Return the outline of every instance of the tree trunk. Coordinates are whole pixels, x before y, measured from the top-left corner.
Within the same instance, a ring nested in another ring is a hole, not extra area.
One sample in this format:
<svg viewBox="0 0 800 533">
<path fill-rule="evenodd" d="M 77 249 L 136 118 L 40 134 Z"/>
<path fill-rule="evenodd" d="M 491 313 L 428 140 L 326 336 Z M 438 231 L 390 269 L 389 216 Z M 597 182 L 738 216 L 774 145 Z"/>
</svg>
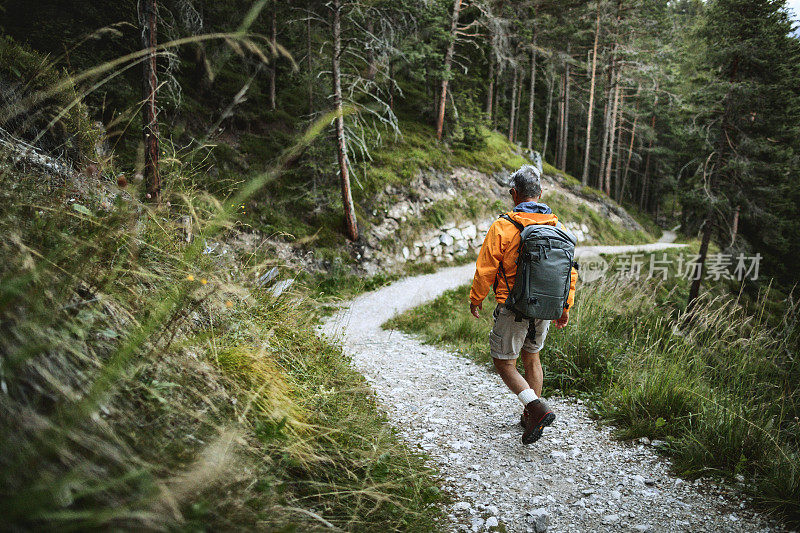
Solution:
<svg viewBox="0 0 800 533">
<path fill-rule="evenodd" d="M 521 118 L 522 103 L 522 99 L 524 87 L 524 70 L 520 70 L 520 77 L 517 90 L 517 97 L 516 95 L 517 107 L 515 117 L 512 140 L 512 142 L 517 142 L 518 138 L 519 125 Z"/>
<path fill-rule="evenodd" d="M 309 15 L 307 19 L 306 32 L 307 30 L 307 57 L 308 79 L 308 113 L 310 117 L 313 114 L 314 106 L 313 79 L 312 58 L 312 33 L 311 16 Z"/>
<path fill-rule="evenodd" d="M 441 85 L 441 90 L 439 98 L 437 128 L 437 139 L 441 140 L 443 132 L 443 126 L 445 114 L 445 107 L 449 80 L 456 39 L 456 34 L 460 8 L 462 0 L 454 0 L 450 32 L 450 41 L 445 55 L 444 74 Z"/>
<path fill-rule="evenodd" d="M 597 173 L 596 186 L 598 190 L 603 190 L 604 186 L 604 174 L 606 161 L 609 136 L 609 125 L 611 109 L 613 105 L 612 101 L 612 89 L 610 81 L 606 91 L 603 115 L 603 121 L 602 126 L 603 136 L 601 144 L 601 155 Z"/>
<path fill-rule="evenodd" d="M 489 83 L 487 91 L 486 104 L 486 111 L 489 123 L 492 123 L 493 119 L 493 99 L 494 93 L 495 71 L 495 65 L 496 61 L 493 46 L 490 50 L 489 79 Z"/>
<path fill-rule="evenodd" d="M 513 73 L 513 79 L 511 91 L 511 99 L 510 114 L 507 139 L 508 138 L 509 142 L 513 142 L 514 138 L 514 122 L 515 120 L 517 88 L 519 81 L 519 74 L 518 67 L 515 65 Z"/>
<path fill-rule="evenodd" d="M 645 168 L 642 182 L 642 186 L 639 204 L 641 209 L 646 212 L 648 201 L 647 200 L 649 185 L 649 176 L 651 155 L 655 134 L 656 112 L 658 101 L 658 85 L 656 84 L 654 88 L 655 92 L 653 108 L 653 115 L 651 119 L 651 124 L 652 136 L 648 144 L 648 148 L 646 156 Z"/>
<path fill-rule="evenodd" d="M 620 79 L 620 74 L 618 70 L 615 77 L 614 90 L 614 102 L 612 107 L 609 128 L 609 140 L 603 188 L 606 194 L 610 197 L 611 193 L 610 185 L 613 159 L 613 153 L 615 146 L 615 141 L 617 120 L 620 97 L 620 89 L 619 85 Z"/>
<path fill-rule="evenodd" d="M 335 123 L 335 128 L 339 169 L 346 234 L 349 239 L 354 241 L 358 239 L 358 231 L 357 224 L 350 186 L 342 104 L 342 97 L 340 67 L 341 43 L 341 0 L 333 0 L 333 47 L 332 74 L 334 89 L 334 105 L 336 114 Z"/>
<path fill-rule="evenodd" d="M 159 171 L 159 129 L 157 115 L 157 56 L 156 52 L 157 42 L 157 11 L 156 0 L 142 0 L 142 23 L 143 27 L 142 36 L 142 46 L 149 51 L 143 66 L 143 90 L 144 94 L 143 119 L 144 165 L 144 176 L 146 187 L 146 197 L 156 203 L 160 202 L 161 190 L 161 179 Z"/>
<path fill-rule="evenodd" d="M 622 142 L 624 130 L 624 110 L 625 94 L 624 90 L 621 90 L 619 111 L 618 116 L 616 150 L 616 159 L 614 175 L 614 193 L 616 199 L 619 203 L 620 199 L 621 170 L 622 162 Z"/>
<path fill-rule="evenodd" d="M 691 312 L 699 295 L 703 271 L 709 246 L 713 231 L 712 223 L 715 211 L 715 198 L 717 177 L 716 170 L 711 170 L 708 176 L 708 182 L 707 194 L 709 194 L 707 211 L 703 229 L 703 235 L 699 252 L 700 272 L 698 279 L 694 280 L 690 288 L 690 292 L 687 304 L 687 312 Z M 734 144 L 737 135 L 730 125 L 730 120 L 732 91 L 729 90 L 725 96 L 722 103 L 721 132 L 716 151 L 716 159 L 719 164 L 726 161 L 728 150 L 736 151 Z M 736 82 L 739 64 L 739 58 L 734 57 L 729 80 L 732 85 Z M 686 318 L 691 321 L 691 314 Z M 729 178 L 728 175 L 722 178 Z"/>
<path fill-rule="evenodd" d="M 545 159 L 548 144 L 553 101 L 553 96 L 555 81 L 555 75 L 551 64 L 550 69 L 552 74 L 547 78 L 548 92 L 548 100 L 545 121 L 545 128 L 542 152 L 542 158 Z"/>
<path fill-rule="evenodd" d="M 588 185 L 589 165 L 591 141 L 591 132 L 593 116 L 594 99 L 596 80 L 596 67 L 600 28 L 600 6 L 598 2 L 596 21 L 596 27 L 593 50 L 591 72 L 590 91 L 587 115 L 587 124 L 582 176 L 581 181 L 583 186 Z"/>
<path fill-rule="evenodd" d="M 571 43 L 568 43 L 567 54 L 567 61 L 565 69 L 564 111 L 564 117 L 562 125 L 563 129 L 562 140 L 561 169 L 566 171 L 567 167 L 568 138 L 569 128 L 570 98 L 571 76 L 571 67 L 570 63 L 571 57 Z"/>
<path fill-rule="evenodd" d="M 500 104 L 499 106 L 501 92 L 503 92 L 499 89 L 501 77 L 501 73 L 496 68 L 496 78 L 494 94 L 494 113 L 492 119 L 492 129 L 496 130 L 497 128 L 498 117 L 500 113 Z"/>
<path fill-rule="evenodd" d="M 638 114 L 639 102 L 638 99 L 634 112 L 634 119 L 631 132 L 626 163 L 625 168 L 623 173 L 620 196 L 620 202 L 624 198 L 626 185 L 627 185 L 629 172 L 632 158 L 632 154 L 638 121 Z"/>
<path fill-rule="evenodd" d="M 556 128 L 556 142 L 555 163 L 557 168 L 562 169 L 563 167 L 561 160 L 561 156 L 563 140 L 564 103 L 565 83 L 565 77 L 563 72 L 560 77 L 559 86 L 558 114 Z"/>
<path fill-rule="evenodd" d="M 698 260 L 700 264 L 698 278 L 693 280 L 690 289 L 687 305 L 687 312 L 690 312 L 694 306 L 695 300 L 699 295 L 704 267 L 711 238 L 712 234 L 712 230 L 711 213 L 709 213 L 703 225 L 703 234 L 699 251 L 699 256 Z"/>
<path fill-rule="evenodd" d="M 575 172 L 577 168 L 580 168 L 581 161 L 579 132 L 578 128 L 573 128 L 572 133 L 572 149 L 573 155 L 571 165 L 572 163 L 572 171 Z M 576 123 L 579 117 L 580 108 L 576 113 Z"/>
<path fill-rule="evenodd" d="M 731 241 L 729 247 L 733 246 L 737 237 L 738 232 L 738 228 L 740 213 L 741 206 L 737 205 L 734 211 L 733 218 L 731 226 Z"/>
<path fill-rule="evenodd" d="M 273 5 L 271 21 L 271 30 L 270 39 L 272 50 L 270 74 L 269 94 L 270 110 L 276 110 L 276 88 L 277 66 L 277 60 L 278 56 L 277 51 L 277 0 L 273 0 Z"/>
<path fill-rule="evenodd" d="M 532 44 L 530 63 L 530 82 L 529 99 L 528 114 L 527 137 L 527 149 L 532 152 L 533 146 L 534 107 L 536 70 L 536 59 L 537 55 L 536 46 L 537 40 L 535 32 L 534 34 Z"/>
</svg>

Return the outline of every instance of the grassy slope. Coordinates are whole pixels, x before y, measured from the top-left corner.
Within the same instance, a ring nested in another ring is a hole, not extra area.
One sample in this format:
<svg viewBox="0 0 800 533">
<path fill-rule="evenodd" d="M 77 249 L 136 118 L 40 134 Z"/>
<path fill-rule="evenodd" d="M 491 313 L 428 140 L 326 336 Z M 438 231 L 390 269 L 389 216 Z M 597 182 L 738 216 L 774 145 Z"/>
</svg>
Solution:
<svg viewBox="0 0 800 533">
<path fill-rule="evenodd" d="M 58 408 L 39 412 L 66 441 L 31 428 L 15 428 L 9 417 L 2 425 L 5 441 L 16 443 L 4 453 L 4 486 L 14 488 L 2 505 L 10 522 L 32 526 L 75 527 L 150 524 L 229 528 L 278 527 L 295 523 L 311 529 L 326 520 L 346 529 L 369 530 L 386 523 L 399 530 L 432 530 L 441 516 L 435 474 L 424 466 L 422 457 L 404 447 L 382 418 L 363 378 L 351 369 L 340 349 L 317 338 L 312 331 L 320 300 L 348 296 L 393 279 L 396 273 L 361 281 L 343 271 L 314 277 L 300 274 L 294 291 L 278 301 L 246 282 L 276 263 L 264 256 L 218 257 L 190 254 L 180 240 L 180 215 L 190 215 L 200 228 L 221 209 L 217 199 L 197 191 L 208 179 L 198 153 L 176 153 L 163 165 L 172 210 L 151 214 L 134 200 L 122 201 L 111 212 L 100 210 L 99 199 L 86 192 L 96 184 L 50 196 L 41 182 L 47 178 L 3 167 L 3 229 L 14 237 L 3 254 L 19 260 L 6 263 L 2 271 L 4 339 L 3 351 L 19 357 L 3 371 L 7 414 L 42 408 L 29 386 L 47 390 L 47 404 Z M 376 151 L 374 172 L 355 197 L 364 201 L 387 183 L 406 184 L 421 167 L 473 166 L 484 172 L 516 168 L 524 162 L 498 133 L 487 133 L 487 143 L 480 151 L 452 150 L 430 143 L 431 128 L 409 123 L 405 137 Z M 309 245 L 337 256 L 343 247 L 332 208 L 306 217 L 287 193 L 275 201 L 274 220 L 308 239 Z M 434 203 L 418 227 L 439 225 L 448 218 L 474 217 L 498 206 L 468 201 L 461 204 Z M 18 454 L 72 458 L 44 462 L 40 469 L 25 469 Z M 254 222 L 246 207 L 239 206 L 238 223 Z M 100 453 L 87 453 L 94 439 L 107 443 Z M 45 469 L 53 486 L 43 490 L 37 484 Z M 223 179 L 233 183 L 243 180 L 235 168 Z M 242 139 L 246 150 L 253 150 L 259 139 Z M 60 361 L 56 370 L 46 368 L 48 356 Z M 71 211 L 69 195 L 85 206 Z M 103 424 L 95 424 L 101 396 Z M 409 265 L 408 272 L 424 271 L 432 267 Z M 164 311 L 164 322 L 153 322 L 153 315 Z M 66 385 L 74 374 L 83 376 L 79 383 Z M 272 193 L 286 186 L 279 178 Z M 63 498 L 64 490 L 75 492 L 75 497 Z M 153 329 L 140 339 L 141 327 Z"/>
<path fill-rule="evenodd" d="M 489 174 L 502 170 L 513 171 L 528 162 L 518 153 L 518 148 L 510 143 L 499 133 L 483 129 L 484 145 L 473 149 L 455 148 L 434 141 L 435 136 L 432 126 L 404 118 L 399 125 L 403 136 L 385 135 L 378 146 L 372 149 L 368 166 L 354 166 L 352 181 L 353 197 L 362 234 L 377 220 L 372 214 L 390 208 L 390 203 L 381 204 L 377 202 L 378 195 L 391 186 L 399 195 L 407 194 L 411 183 L 421 170 L 448 171 L 455 167 L 467 167 Z M 301 248 L 321 258 L 352 264 L 353 260 L 345 251 L 338 184 L 331 181 L 326 168 L 310 165 L 329 147 L 324 143 L 317 143 L 317 147 L 306 153 L 306 165 L 291 170 L 268 187 L 263 199 L 254 200 L 248 207 L 247 222 L 269 234 L 285 234 L 289 240 L 302 242 Z M 488 216 L 509 209 L 508 203 L 473 195 L 468 191 L 461 191 L 461 200 L 441 200 L 427 205 L 421 219 L 410 221 L 401 227 L 399 234 L 403 243 L 412 241 L 416 235 L 450 220 Z M 545 193 L 545 197 L 562 219 L 569 222 L 586 223 L 598 241 L 609 244 L 651 242 L 654 235 L 622 229 L 586 206 L 573 203 L 561 195 Z M 266 156 L 253 158 L 259 152 L 255 143 L 240 142 L 238 149 L 230 146 L 217 146 L 219 165 L 236 166 L 229 161 L 251 160 L 253 171 L 266 161 Z M 576 179 L 546 164 L 545 172 L 558 177 L 566 186 L 577 193 L 603 195 L 598 191 L 581 187 Z M 310 173 L 318 175 L 311 190 L 297 184 L 308 182 Z M 399 240 L 383 243 L 391 248 L 398 245 Z"/>
<path fill-rule="evenodd" d="M 165 137 L 162 171 L 172 209 L 154 212 L 130 199 L 105 212 L 89 189 L 104 189 L 93 182 L 50 195 L 46 177 L 0 166 L 2 214 L 0 228 L 12 238 L 2 244 L 7 261 L 0 268 L 2 352 L 10 356 L 0 369 L 5 393 L 2 397 L 2 512 L 8 524 L 34 528 L 141 527 L 204 529 L 322 528 L 328 522 L 347 530 L 433 531 L 442 515 L 435 474 L 425 467 L 422 457 L 406 448 L 387 425 L 362 377 L 352 370 L 340 348 L 317 338 L 313 330 L 321 298 L 348 296 L 392 279 L 391 274 L 358 281 L 342 271 L 315 278 L 300 275 L 292 291 L 277 299 L 248 281 L 277 262 L 261 255 L 208 256 L 182 244 L 180 215 L 192 216 L 196 227 L 206 226 L 220 211 L 220 203 L 236 186 L 274 161 L 275 154 L 294 140 L 290 117 L 262 111 L 251 122 L 265 124 L 270 135 L 249 132 L 232 139 L 218 139 L 213 150 L 177 148 Z M 262 197 L 239 207 L 237 221 L 270 232 L 287 232 L 328 257 L 351 260 L 343 250 L 337 186 L 326 180 L 328 155 L 329 143 L 315 143 L 300 164 L 271 183 Z M 525 162 L 499 133 L 485 132 L 486 144 L 476 150 L 452 149 L 434 142 L 431 127 L 404 120 L 402 138 L 389 140 L 373 151 L 369 172 L 355 172 L 354 194 L 362 226 L 370 224 L 369 201 L 388 184 L 402 190 L 421 168 L 447 169 L 464 165 L 487 173 L 516 168 Z M 499 205 L 467 196 L 467 202 L 434 202 L 414 229 L 436 226 L 448 219 L 499 211 Z M 316 190 L 296 185 L 312 173 L 320 178 Z M 409 272 L 432 268 L 410 265 Z M 106 176 L 116 174 L 108 161 Z M 200 161 L 214 163 L 212 173 Z"/>
<path fill-rule="evenodd" d="M 700 306 L 692 327 L 676 332 L 674 328 L 688 292 L 688 281 L 671 279 L 663 284 L 642 281 L 629 283 L 597 282 L 580 287 L 571 325 L 563 330 L 551 330 L 543 355 L 546 389 L 577 393 L 593 398 L 598 415 L 616 424 L 621 438 L 645 437 L 665 439 L 679 471 L 689 475 L 715 473 L 727 476 L 742 473 L 751 480 L 743 488 L 767 508 L 779 510 L 795 524 L 800 520 L 800 424 L 796 421 L 800 411 L 800 367 L 787 355 L 798 340 L 798 329 L 771 328 L 763 299 L 751 315 L 728 296 L 728 289 L 717 286 Z M 428 342 L 439 344 L 484 363 L 489 363 L 486 340 L 491 324 L 492 297 L 486 300 L 483 317 L 476 321 L 467 313 L 467 287 L 450 291 L 434 301 L 395 318 L 385 326 L 418 333 Z M 680 252 L 670 251 L 669 256 L 675 259 Z"/>
<path fill-rule="evenodd" d="M 257 254 L 203 254 L 181 242 L 180 214 L 194 213 L 196 227 L 207 225 L 220 208 L 214 199 L 184 188 L 184 198 L 173 197 L 172 210 L 153 213 L 133 200 L 119 202 L 111 212 L 103 211 L 93 194 L 67 188 L 51 196 L 42 177 L 0 166 L 0 229 L 12 238 L 2 241 L 3 264 L 0 268 L 1 375 L 4 392 L 0 397 L 1 512 L 7 526 L 54 529 L 85 528 L 272 529 L 324 529 L 326 521 L 346 530 L 435 530 L 441 514 L 435 474 L 424 466 L 422 457 L 404 446 L 385 421 L 365 380 L 351 368 L 340 348 L 314 335 L 318 306 L 301 283 L 277 299 L 267 290 L 255 288 L 249 280 L 277 263 Z"/>
</svg>

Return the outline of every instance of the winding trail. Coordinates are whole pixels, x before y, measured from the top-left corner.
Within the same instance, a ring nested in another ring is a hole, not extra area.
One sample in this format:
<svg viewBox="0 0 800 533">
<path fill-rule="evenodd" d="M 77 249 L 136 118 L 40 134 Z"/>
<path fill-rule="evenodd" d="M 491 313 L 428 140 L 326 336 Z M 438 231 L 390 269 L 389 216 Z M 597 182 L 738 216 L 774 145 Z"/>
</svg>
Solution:
<svg viewBox="0 0 800 533">
<path fill-rule="evenodd" d="M 611 430 L 590 419 L 587 408 L 574 398 L 547 398 L 558 418 L 537 444 L 523 447 L 518 422 L 522 406 L 490 369 L 397 331 L 382 330 L 381 325 L 393 316 L 470 281 L 475 270 L 472 263 L 402 280 L 356 298 L 321 326 L 322 334 L 339 339 L 357 369 L 365 375 L 404 441 L 425 451 L 441 474 L 443 486 L 453 494 L 455 503 L 448 514 L 452 531 L 485 531 L 499 522 L 509 531 L 558 532 L 597 531 L 773 531 L 779 528 L 748 508 L 735 490 L 707 480 L 685 481 L 670 474 L 669 465 L 650 445 L 624 443 L 612 439 Z M 658 250 L 679 245 L 662 242 L 647 245 L 583 247 L 577 255 Z M 547 345 L 541 355 L 546 361 Z M 467 312 L 466 307 L 452 312 Z"/>
</svg>

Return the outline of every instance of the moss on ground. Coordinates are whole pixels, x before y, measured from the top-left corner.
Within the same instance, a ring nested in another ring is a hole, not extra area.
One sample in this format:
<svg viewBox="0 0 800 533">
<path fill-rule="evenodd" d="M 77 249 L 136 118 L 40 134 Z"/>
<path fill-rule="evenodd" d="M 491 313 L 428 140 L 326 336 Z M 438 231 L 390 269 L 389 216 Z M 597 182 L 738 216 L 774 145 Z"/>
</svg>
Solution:
<svg viewBox="0 0 800 533">
<path fill-rule="evenodd" d="M 100 133 L 89 117 L 86 106 L 79 97 L 69 75 L 53 66 L 48 59 L 25 46 L 15 42 L 10 36 L 1 36 L 0 41 L 0 83 L 5 90 L 3 109 L 4 116 L 0 124 L 6 131 L 29 142 L 36 140 L 36 145 L 55 154 L 65 153 L 71 160 L 84 164 L 94 158 L 95 143 L 100 139 Z"/>
</svg>

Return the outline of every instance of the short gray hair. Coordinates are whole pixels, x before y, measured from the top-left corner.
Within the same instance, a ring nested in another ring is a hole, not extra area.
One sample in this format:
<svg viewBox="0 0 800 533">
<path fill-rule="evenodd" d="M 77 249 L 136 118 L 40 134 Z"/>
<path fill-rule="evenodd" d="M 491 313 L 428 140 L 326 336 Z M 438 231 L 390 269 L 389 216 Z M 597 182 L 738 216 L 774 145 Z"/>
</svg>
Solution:
<svg viewBox="0 0 800 533">
<path fill-rule="evenodd" d="M 510 177 L 510 186 L 517 191 L 520 198 L 538 198 L 542 193 L 540 170 L 536 167 L 531 165 L 524 165 L 516 171 Z"/>
</svg>

